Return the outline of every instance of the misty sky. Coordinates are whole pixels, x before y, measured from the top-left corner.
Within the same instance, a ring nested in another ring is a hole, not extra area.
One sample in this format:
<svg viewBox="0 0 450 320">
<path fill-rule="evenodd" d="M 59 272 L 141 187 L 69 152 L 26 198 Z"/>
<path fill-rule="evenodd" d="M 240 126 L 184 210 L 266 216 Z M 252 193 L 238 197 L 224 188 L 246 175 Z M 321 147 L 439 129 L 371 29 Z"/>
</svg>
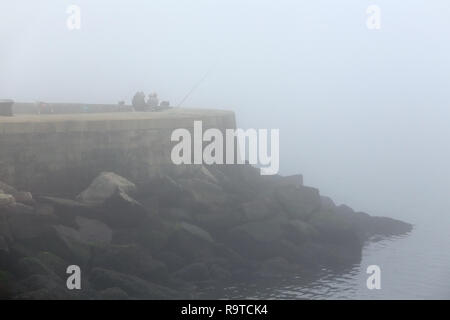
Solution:
<svg viewBox="0 0 450 320">
<path fill-rule="evenodd" d="M 209 71 L 209 75 L 185 103 L 184 107 L 222 108 L 236 111 L 239 127 L 280 128 L 281 168 L 283 173 L 303 173 L 306 184 L 318 187 L 337 201 L 374 214 L 408 217 L 408 210 L 442 210 L 449 207 L 450 147 L 450 4 L 448 0 L 370 1 L 359 0 L 269 1 L 156 0 L 142 1 L 81 0 L 63 1 L 14 1 L 0 2 L 0 98 L 11 98 L 17 101 L 71 101 L 109 103 L 125 100 L 129 102 L 136 90 L 155 91 L 175 105 Z M 70 3 L 81 7 L 81 31 L 69 31 L 66 26 L 66 8 Z M 381 9 L 381 30 L 369 30 L 366 26 L 366 7 L 376 3 Z"/>
</svg>

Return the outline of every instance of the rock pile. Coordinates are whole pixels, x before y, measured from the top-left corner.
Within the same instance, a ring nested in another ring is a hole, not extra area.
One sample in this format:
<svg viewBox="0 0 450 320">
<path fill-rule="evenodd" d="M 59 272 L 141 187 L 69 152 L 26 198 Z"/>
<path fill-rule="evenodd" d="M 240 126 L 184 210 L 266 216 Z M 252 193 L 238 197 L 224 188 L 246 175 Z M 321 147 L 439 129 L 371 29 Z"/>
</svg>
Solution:
<svg viewBox="0 0 450 320">
<path fill-rule="evenodd" d="M 150 180 L 138 185 L 114 173 L 104 171 L 84 191 L 70 199 L 54 197 L 36 197 L 0 182 L 0 298 L 24 299 L 161 299 L 196 298 L 199 285 L 222 286 L 238 281 L 317 271 L 324 267 L 339 268 L 360 261 L 363 244 L 375 235 L 391 236 L 409 232 L 413 226 L 403 222 L 356 212 L 344 205 L 338 206 L 329 198 L 321 196 L 318 190 L 302 185 L 301 176 L 281 177 L 264 177 L 259 175 L 259 170 L 247 165 L 177 167 L 162 170 Z M 69 265 L 79 265 L 82 271 L 82 290 L 68 290 L 66 286 L 66 270 Z"/>
</svg>

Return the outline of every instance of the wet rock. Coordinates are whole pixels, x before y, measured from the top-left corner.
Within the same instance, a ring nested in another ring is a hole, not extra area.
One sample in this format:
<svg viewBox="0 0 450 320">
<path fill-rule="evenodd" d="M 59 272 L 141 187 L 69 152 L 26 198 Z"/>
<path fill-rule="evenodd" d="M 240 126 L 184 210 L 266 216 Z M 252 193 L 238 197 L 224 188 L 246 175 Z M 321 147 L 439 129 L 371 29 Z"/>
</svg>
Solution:
<svg viewBox="0 0 450 320">
<path fill-rule="evenodd" d="M 173 299 L 180 297 L 178 293 L 168 288 L 148 282 L 137 277 L 106 269 L 100 268 L 94 268 L 90 275 L 90 281 L 95 288 L 99 290 L 107 289 L 113 287 L 118 287 L 128 294 L 130 297 L 142 299 L 156 299 L 154 300 Z"/>
<path fill-rule="evenodd" d="M 84 203 L 94 205 L 100 205 L 113 196 L 118 193 L 123 193 L 129 195 L 135 193 L 137 189 L 135 184 L 124 178 L 112 172 L 102 172 L 91 184 L 91 185 L 78 196 L 78 200 Z"/>
</svg>

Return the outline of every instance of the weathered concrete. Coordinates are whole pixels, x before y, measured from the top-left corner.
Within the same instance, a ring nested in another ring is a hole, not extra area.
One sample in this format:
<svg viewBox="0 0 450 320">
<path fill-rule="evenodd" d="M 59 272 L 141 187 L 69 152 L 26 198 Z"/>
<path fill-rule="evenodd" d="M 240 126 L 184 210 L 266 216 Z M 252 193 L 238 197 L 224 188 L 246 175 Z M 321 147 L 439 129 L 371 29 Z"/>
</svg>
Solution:
<svg viewBox="0 0 450 320">
<path fill-rule="evenodd" d="M 193 109 L 173 109 L 162 112 L 144 113 L 108 113 L 52 115 L 20 115 L 12 117 L 0 117 L 0 179 L 21 189 L 41 193 L 77 193 L 86 187 L 102 170 L 115 172 L 135 182 L 148 178 L 156 167 L 171 164 L 170 155 L 173 144 L 170 139 L 173 130 L 177 128 L 186 128 L 192 131 L 194 120 L 202 120 L 204 128 L 217 128 L 222 130 L 236 127 L 234 113 L 230 111 Z"/>
</svg>

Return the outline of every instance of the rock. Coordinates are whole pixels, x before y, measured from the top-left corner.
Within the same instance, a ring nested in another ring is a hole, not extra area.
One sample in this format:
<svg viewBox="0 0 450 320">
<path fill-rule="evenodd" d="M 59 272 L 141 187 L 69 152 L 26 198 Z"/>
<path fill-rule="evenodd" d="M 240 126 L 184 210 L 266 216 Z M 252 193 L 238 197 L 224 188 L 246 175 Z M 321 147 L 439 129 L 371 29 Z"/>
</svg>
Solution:
<svg viewBox="0 0 450 320">
<path fill-rule="evenodd" d="M 146 183 L 139 186 L 138 193 L 136 197 L 139 201 L 146 204 L 145 207 L 148 208 L 147 203 L 150 200 L 154 201 L 155 197 L 157 200 L 159 208 L 181 206 L 181 202 L 186 193 L 181 185 L 168 175 L 164 174 L 160 174 L 156 175 L 150 179 Z"/>
<path fill-rule="evenodd" d="M 1 282 L 0 289 L 0 300 L 4 300 L 11 299 L 12 297 L 12 288 L 11 290 L 12 284 L 12 277 L 10 273 L 6 271 L 0 269 L 0 284 Z"/>
<path fill-rule="evenodd" d="M 125 193 L 120 190 L 113 195 L 109 198 L 108 198 L 104 204 L 105 209 L 102 216 L 105 221 L 112 226 L 121 227 L 134 227 L 138 225 L 145 219 L 147 215 L 147 211 L 140 203 L 133 199 Z"/>
<path fill-rule="evenodd" d="M 280 187 L 275 192 L 275 196 L 278 201 L 288 215 L 289 214 L 292 218 L 298 218 L 304 220 L 306 220 L 312 213 L 320 208 L 321 202 L 319 192 L 316 188 L 304 187 L 297 188 L 291 187 Z"/>
<path fill-rule="evenodd" d="M 55 255 L 64 259 L 71 264 L 76 264 L 82 266 L 88 262 L 91 256 L 91 251 L 92 245 L 84 241 L 80 233 L 75 229 L 61 225 L 54 226 L 51 226 L 50 229 L 39 237 L 33 240 L 32 246 L 41 251 L 43 250 L 52 252 Z"/>
<path fill-rule="evenodd" d="M 209 271 L 207 265 L 203 263 L 194 263 L 184 267 L 176 272 L 174 274 L 175 277 L 183 280 L 191 282 L 208 280 L 210 277 Z"/>
<path fill-rule="evenodd" d="M 273 185 L 273 187 L 282 187 L 286 186 L 290 187 L 299 188 L 303 186 L 303 176 L 299 174 L 295 174 L 297 175 L 284 176 L 276 175 L 262 176 L 263 181 L 270 187 L 270 185 Z"/>
<path fill-rule="evenodd" d="M 35 203 L 35 202 L 31 193 L 29 192 L 25 192 L 21 191 L 14 194 L 14 197 L 16 201 L 17 202 L 28 205 L 34 205 Z"/>
<path fill-rule="evenodd" d="M 241 208 L 234 208 L 230 206 L 222 207 L 224 206 L 212 206 L 195 211 L 194 218 L 195 223 L 217 237 L 219 237 L 225 232 L 229 229 L 241 224 L 245 222 L 245 218 Z"/>
<path fill-rule="evenodd" d="M 11 240 L 12 238 L 12 236 L 9 223 L 8 222 L 8 216 L 7 212 L 0 210 L 0 236 L 4 238 L 5 240 L 7 239 Z"/>
<path fill-rule="evenodd" d="M 331 198 L 324 196 L 322 196 L 320 197 L 321 201 L 321 208 L 324 210 L 331 210 L 331 211 L 335 210 L 336 206 L 334 202 Z"/>
<path fill-rule="evenodd" d="M 17 193 L 18 191 L 18 190 L 11 186 L 1 181 L 0 182 L 0 190 L 4 191 L 3 192 L 3 193 L 13 195 Z"/>
<path fill-rule="evenodd" d="M 173 271 L 177 270 L 181 268 L 186 264 L 186 260 L 179 255 L 175 253 L 170 251 L 165 250 L 158 253 L 157 258 L 164 262 L 166 266 L 167 266 L 169 271 Z"/>
<path fill-rule="evenodd" d="M 237 252 L 246 257 L 249 257 L 253 259 L 266 259 L 279 254 L 279 252 L 282 248 L 282 240 L 284 236 L 284 231 L 283 227 L 287 221 L 277 218 L 273 219 L 247 223 L 232 229 L 227 233 L 226 243 Z"/>
<path fill-rule="evenodd" d="M 36 206 L 36 210 L 39 210 L 39 213 L 45 215 L 49 214 L 50 216 L 53 213 L 60 217 L 70 219 L 78 215 L 85 216 L 95 216 L 96 212 L 93 207 L 75 200 L 53 197 L 46 196 L 44 197 L 38 197 L 38 205 Z"/>
<path fill-rule="evenodd" d="M 79 216 L 77 216 L 75 220 L 78 227 L 78 231 L 82 240 L 87 243 L 91 243 L 98 246 L 102 246 L 110 244 L 112 239 L 112 230 L 105 224 L 99 221 L 86 218 Z"/>
<path fill-rule="evenodd" d="M 15 198 L 12 195 L 8 194 L 0 193 L 0 208 L 2 208 L 10 206 L 14 206 L 16 202 Z"/>
<path fill-rule="evenodd" d="M 219 265 L 215 264 L 214 264 L 210 266 L 209 271 L 210 278 L 216 281 L 229 281 L 232 277 L 232 275 L 230 271 Z"/>
<path fill-rule="evenodd" d="M 309 224 L 299 219 L 294 219 L 285 224 L 284 228 L 285 228 L 286 237 L 292 241 L 293 243 L 298 244 L 303 243 L 307 241 L 313 241 L 317 239 L 319 235 L 317 230 Z"/>
<path fill-rule="evenodd" d="M 318 211 L 313 214 L 308 222 L 317 229 L 321 240 L 329 243 L 338 244 L 345 244 L 351 247 L 358 246 L 362 247 L 363 243 L 366 239 L 359 233 L 354 223 L 354 219 L 328 211 Z"/>
<path fill-rule="evenodd" d="M 62 279 L 64 279 L 68 276 L 66 272 L 67 268 L 70 264 L 66 262 L 66 261 L 52 253 L 47 251 L 41 251 L 37 253 L 36 258 L 37 259 L 46 267 L 46 269 L 50 270 Z"/>
<path fill-rule="evenodd" d="M 180 221 L 193 222 L 194 219 L 191 213 L 187 209 L 176 207 L 172 208 L 162 208 L 160 211 L 161 216 L 168 219 L 175 221 Z"/>
<path fill-rule="evenodd" d="M 36 274 L 22 280 L 16 285 L 18 293 L 13 299 L 26 300 L 48 300 L 69 299 L 71 296 L 65 286 L 65 283 L 61 280 L 57 280 L 53 277 L 39 274 Z"/>
<path fill-rule="evenodd" d="M 267 197 L 262 197 L 255 200 L 243 204 L 244 220 L 248 222 L 251 222 L 266 219 L 273 217 L 278 214 L 282 211 L 281 207 L 278 204 Z"/>
<path fill-rule="evenodd" d="M 212 238 L 208 232 L 198 227 L 185 223 L 177 224 L 177 227 L 169 239 L 166 249 L 176 253 L 188 261 L 193 261 L 202 257 L 209 257 L 213 255 L 214 245 Z"/>
<path fill-rule="evenodd" d="M 98 298 L 101 300 L 128 300 L 129 298 L 128 294 L 120 288 L 116 287 L 111 287 L 113 288 L 108 288 L 104 290 L 103 290 L 99 293 Z"/>
<path fill-rule="evenodd" d="M 0 257 L 2 257 L 2 254 L 5 254 L 9 253 L 9 247 L 5 238 L 1 235 L 0 236 Z"/>
<path fill-rule="evenodd" d="M 36 215 L 34 212 L 24 211 L 22 212 L 13 212 L 8 215 L 8 223 L 12 237 L 16 240 L 23 241 L 32 240 L 48 232 L 50 228 L 49 224 L 49 220 L 42 216 Z"/>
<path fill-rule="evenodd" d="M 185 222 L 181 222 L 179 226 L 180 230 L 185 231 L 195 237 L 198 237 L 206 241 L 213 242 L 213 240 L 210 234 L 206 231 L 197 226 Z"/>
<path fill-rule="evenodd" d="M 136 192 L 136 185 L 128 180 L 114 173 L 110 172 L 103 172 L 91 183 L 92 184 L 77 197 L 81 202 L 94 205 L 100 205 L 113 196 L 118 193 L 122 193 L 130 195 Z"/>
<path fill-rule="evenodd" d="M 193 179 L 181 179 L 180 182 L 184 189 L 190 193 L 195 201 L 202 204 L 209 205 L 223 205 L 227 200 L 227 195 L 221 187 L 211 182 L 195 178 Z"/>
<path fill-rule="evenodd" d="M 93 265 L 97 267 L 107 268 L 115 271 L 133 275 L 149 281 L 160 283 L 166 283 L 168 276 L 168 271 L 166 265 L 162 262 L 154 258 L 140 247 L 136 245 L 122 245 L 120 246 L 112 246 L 107 250 L 93 259 Z"/>
<path fill-rule="evenodd" d="M 259 275 L 265 277 L 274 277 L 281 276 L 294 273 L 296 271 L 296 267 L 290 263 L 287 259 L 280 257 L 275 257 L 266 260 L 261 263 L 259 270 Z"/>
<path fill-rule="evenodd" d="M 252 222 L 236 227 L 232 229 L 232 233 L 243 233 L 247 235 L 255 241 L 264 243 L 269 242 L 273 242 L 278 240 L 283 237 L 284 230 L 283 229 L 283 222 L 277 218 L 272 219 L 263 221 Z"/>
<path fill-rule="evenodd" d="M 156 300 L 175 299 L 180 296 L 178 293 L 168 288 L 148 282 L 137 277 L 101 268 L 94 268 L 91 272 L 89 279 L 95 288 L 99 290 L 107 289 L 113 287 L 117 287 L 123 290 L 131 297 L 141 299 L 152 299 Z"/>
<path fill-rule="evenodd" d="M 389 236 L 399 235 L 406 234 L 412 231 L 413 225 L 405 222 L 390 218 L 386 217 L 378 217 L 370 217 L 370 221 L 369 234 L 371 236 L 375 234 Z"/>
<path fill-rule="evenodd" d="M 32 257 L 25 257 L 20 259 L 18 264 L 19 270 L 18 270 L 24 278 L 25 277 L 33 275 L 41 275 L 53 277 L 57 277 L 57 275 L 50 269 L 45 266 L 39 259 Z"/>
</svg>

